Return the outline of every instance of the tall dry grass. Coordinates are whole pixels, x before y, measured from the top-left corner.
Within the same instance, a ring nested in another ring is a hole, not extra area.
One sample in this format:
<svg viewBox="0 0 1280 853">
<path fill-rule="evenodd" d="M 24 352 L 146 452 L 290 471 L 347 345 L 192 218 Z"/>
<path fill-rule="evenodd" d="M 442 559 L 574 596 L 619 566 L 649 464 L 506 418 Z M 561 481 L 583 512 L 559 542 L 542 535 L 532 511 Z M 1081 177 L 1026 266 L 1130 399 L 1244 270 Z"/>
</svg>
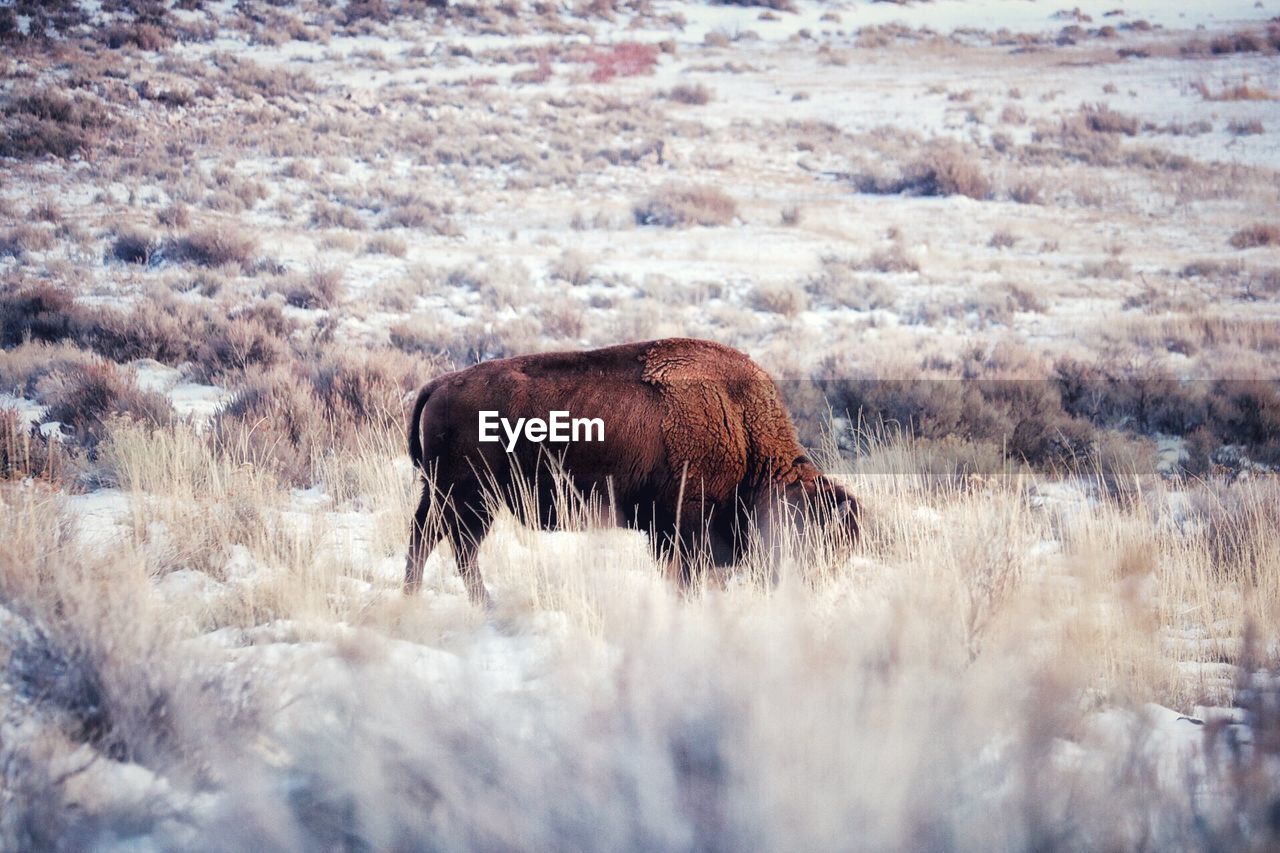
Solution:
<svg viewBox="0 0 1280 853">
<path fill-rule="evenodd" d="M 490 618 L 469 607 L 445 549 L 431 559 L 422 596 L 405 600 L 398 588 L 414 481 L 391 431 L 317 465 L 318 488 L 301 492 L 244 463 L 244 450 L 188 428 L 112 421 L 99 459 L 122 491 L 114 537 L 83 527 L 84 501 L 30 485 L 0 492 L 0 645 L 9 656 L 0 703 L 4 732 L 2 847 L 120 839 L 215 849 L 345 847 L 471 849 L 833 849 L 855 844 L 879 849 L 1081 847 L 1191 849 L 1265 847 L 1278 786 L 1266 715 L 1253 714 L 1255 747 L 1226 749 L 1239 727 L 1169 722 L 1142 709 L 1153 701 L 1187 714 L 1196 705 L 1276 695 L 1247 672 L 1275 670 L 1280 548 L 1273 536 L 1277 486 L 1269 479 L 1090 498 L 1087 485 L 1040 482 L 1012 471 L 980 481 L 941 476 L 907 441 L 872 447 L 846 475 L 868 508 L 865 544 L 839 565 L 792 541 L 776 588 L 761 564 L 685 598 L 666 583 L 638 533 L 600 529 L 582 507 L 569 515 L 582 530 L 542 535 L 502 521 L 478 557 L 499 606 Z M 1240 665 L 1236 682 L 1216 677 L 1224 660 Z"/>
</svg>

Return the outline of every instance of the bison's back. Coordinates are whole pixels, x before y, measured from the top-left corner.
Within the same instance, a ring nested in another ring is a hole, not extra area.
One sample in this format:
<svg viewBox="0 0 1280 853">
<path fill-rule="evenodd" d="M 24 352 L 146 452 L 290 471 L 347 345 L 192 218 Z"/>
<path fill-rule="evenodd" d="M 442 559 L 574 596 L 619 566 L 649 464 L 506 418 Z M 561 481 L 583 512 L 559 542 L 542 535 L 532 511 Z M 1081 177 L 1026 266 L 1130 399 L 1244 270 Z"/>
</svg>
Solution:
<svg viewBox="0 0 1280 853">
<path fill-rule="evenodd" d="M 715 502 L 729 501 L 749 482 L 767 479 L 771 468 L 790 463 L 800 451 L 791 422 L 768 375 L 745 355 L 721 344 L 691 339 L 667 339 L 579 352 L 535 354 L 485 362 L 439 378 L 428 387 L 429 395 L 420 421 L 424 463 L 443 467 L 450 478 L 474 469 L 502 482 L 536 470 L 549 452 L 558 457 L 581 489 L 611 490 L 620 502 L 675 503 L 677 496 Z M 513 424 L 518 418 L 548 418 L 550 411 L 567 411 L 572 418 L 600 418 L 604 424 L 604 441 L 537 444 L 520 439 L 514 453 L 507 454 L 504 443 L 478 442 L 479 411 L 492 409 Z"/>
<path fill-rule="evenodd" d="M 641 381 L 641 352 L 631 345 L 587 352 L 538 354 L 484 362 L 436 379 L 428 388 L 429 396 L 420 420 L 423 464 L 443 469 L 441 479 L 455 480 L 476 470 L 504 485 L 521 475 L 531 475 L 554 457 L 583 489 L 653 490 L 656 481 L 667 477 L 661 434 L 661 399 L 654 388 Z M 604 440 L 561 443 L 533 443 L 521 437 L 510 455 L 506 450 L 507 436 L 499 429 L 501 442 L 479 442 L 479 412 L 493 411 L 513 425 L 521 418 L 547 420 L 552 411 L 565 411 L 573 419 L 600 419 L 604 425 Z"/>
</svg>

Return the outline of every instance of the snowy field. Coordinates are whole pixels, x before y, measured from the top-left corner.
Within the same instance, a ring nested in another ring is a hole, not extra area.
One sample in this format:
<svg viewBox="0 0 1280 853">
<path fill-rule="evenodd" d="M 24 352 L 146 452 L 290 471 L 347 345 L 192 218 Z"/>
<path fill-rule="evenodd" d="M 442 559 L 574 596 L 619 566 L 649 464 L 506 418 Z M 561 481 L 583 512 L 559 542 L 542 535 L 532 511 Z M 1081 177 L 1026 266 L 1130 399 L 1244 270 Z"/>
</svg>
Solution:
<svg viewBox="0 0 1280 853">
<path fill-rule="evenodd" d="M 772 850 L 1277 849 L 1280 833 L 1280 31 L 1274 0 L 1174 4 L 1149 0 L 703 3 L 649 2 L 32 2 L 0 9 L 0 850 Z M 778 378 L 806 443 L 863 501 L 868 518 L 857 553 L 834 561 L 793 542 L 779 586 L 761 585 L 751 564 L 683 598 L 664 580 L 640 532 L 592 528 L 535 534 L 504 518 L 479 552 L 494 609 L 471 607 L 445 545 L 431 556 L 420 595 L 400 591 L 416 482 L 404 446 L 406 407 L 426 380 L 481 359 L 671 336 L 706 337 L 744 350 Z"/>
</svg>

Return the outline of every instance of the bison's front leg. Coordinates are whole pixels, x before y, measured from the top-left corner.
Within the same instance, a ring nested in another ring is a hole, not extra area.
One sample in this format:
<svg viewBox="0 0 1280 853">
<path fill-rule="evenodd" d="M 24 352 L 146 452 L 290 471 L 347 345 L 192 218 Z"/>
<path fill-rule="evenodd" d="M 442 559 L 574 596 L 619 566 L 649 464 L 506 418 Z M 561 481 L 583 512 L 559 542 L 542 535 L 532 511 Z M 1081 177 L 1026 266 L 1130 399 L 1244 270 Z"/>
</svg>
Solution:
<svg viewBox="0 0 1280 853">
<path fill-rule="evenodd" d="M 450 527 L 450 539 L 454 552 L 459 574 L 464 583 L 468 596 L 472 603 L 492 610 L 492 601 L 487 591 L 476 558 L 479 542 L 484 533 L 474 534 L 459 524 Z M 487 531 L 487 522 L 484 526 Z"/>
<path fill-rule="evenodd" d="M 674 523 L 665 534 L 661 533 L 652 537 L 655 559 L 661 565 L 668 580 L 685 596 L 696 592 L 700 584 L 707 576 L 707 569 L 714 565 L 720 565 L 720 559 L 727 559 L 728 546 L 706 520 L 696 517 L 679 523 L 678 533 Z"/>
</svg>

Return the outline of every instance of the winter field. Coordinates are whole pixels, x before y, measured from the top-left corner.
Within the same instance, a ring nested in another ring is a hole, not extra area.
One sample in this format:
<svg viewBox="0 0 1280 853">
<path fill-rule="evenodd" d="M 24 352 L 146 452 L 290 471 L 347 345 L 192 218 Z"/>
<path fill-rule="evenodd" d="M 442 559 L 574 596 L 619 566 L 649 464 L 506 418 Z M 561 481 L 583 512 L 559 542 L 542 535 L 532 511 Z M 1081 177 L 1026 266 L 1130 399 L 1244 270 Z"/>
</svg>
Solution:
<svg viewBox="0 0 1280 853">
<path fill-rule="evenodd" d="M 1280 3 L 1002 0 L 893 3 L 783 1 L 757 6 L 614 0 L 567 2 L 15 0 L 0 12 L 0 850 L 1274 850 L 1280 848 L 1280 66 Z M 425 380 L 485 358 L 666 337 L 706 337 L 744 350 L 777 377 L 806 443 L 864 502 L 864 536 L 853 557 L 824 553 L 795 536 L 776 588 L 751 563 L 684 598 L 663 577 L 639 533 L 584 524 L 545 534 L 503 521 L 479 551 L 494 610 L 470 605 L 446 545 L 432 554 L 420 595 L 400 591 L 416 482 L 405 448 L 406 407 Z"/>
</svg>

